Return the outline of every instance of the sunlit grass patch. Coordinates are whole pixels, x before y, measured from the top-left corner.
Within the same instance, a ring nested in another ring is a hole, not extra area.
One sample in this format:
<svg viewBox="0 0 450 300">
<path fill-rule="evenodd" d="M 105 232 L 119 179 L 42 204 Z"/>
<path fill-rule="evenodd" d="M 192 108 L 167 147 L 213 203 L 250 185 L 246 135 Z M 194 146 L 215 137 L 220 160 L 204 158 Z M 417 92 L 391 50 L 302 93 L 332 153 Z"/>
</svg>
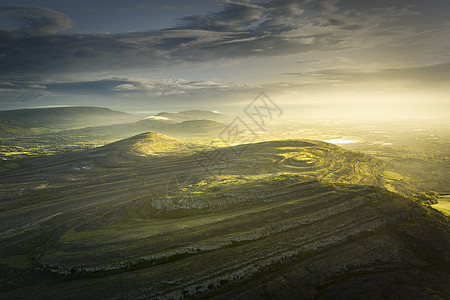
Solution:
<svg viewBox="0 0 450 300">
<path fill-rule="evenodd" d="M 441 211 L 445 214 L 450 217 L 450 195 L 446 195 L 440 197 L 437 204 L 432 204 L 432 207 Z"/>
<path fill-rule="evenodd" d="M 400 174 L 392 171 L 386 170 L 381 174 L 384 178 L 385 178 L 389 180 L 403 180 L 404 177 Z"/>
</svg>

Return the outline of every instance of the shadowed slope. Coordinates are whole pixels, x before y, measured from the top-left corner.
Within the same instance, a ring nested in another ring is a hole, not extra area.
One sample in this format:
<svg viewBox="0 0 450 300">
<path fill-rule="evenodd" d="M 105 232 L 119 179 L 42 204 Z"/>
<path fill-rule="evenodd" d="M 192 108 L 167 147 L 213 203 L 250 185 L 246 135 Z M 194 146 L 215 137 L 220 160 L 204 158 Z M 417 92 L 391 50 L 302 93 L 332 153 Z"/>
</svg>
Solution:
<svg viewBox="0 0 450 300">
<path fill-rule="evenodd" d="M 0 174 L 1 221 L 0 244 L 2 273 L 17 277 L 18 286 L 3 284 L 2 298 L 33 297 L 43 298 L 63 296 L 67 298 L 93 297 L 132 298 L 210 297 L 239 298 L 309 298 L 337 294 L 361 298 L 365 293 L 377 297 L 382 296 L 375 293 L 380 274 L 388 274 L 382 283 L 390 288 L 385 292 L 388 297 L 400 292 L 397 282 L 403 278 L 413 278 L 400 286 L 407 295 L 425 295 L 428 288 L 443 299 L 448 296 L 449 239 L 448 220 L 443 215 L 384 188 L 386 184 L 380 174 L 385 169 L 382 161 L 321 142 L 294 140 L 257 143 L 207 151 L 200 148 L 193 154 L 177 157 L 178 150 L 191 147 L 175 139 L 158 134 L 146 133 L 93 150 L 60 157 L 30 160 L 28 165 Z M 418 277 L 417 271 L 426 275 Z"/>
<path fill-rule="evenodd" d="M 7 125 L 24 128 L 43 127 L 54 128 L 58 129 L 76 127 L 83 127 L 88 126 L 113 124 L 137 121 L 140 117 L 122 112 L 110 110 L 110 109 L 98 107 L 57 107 L 53 108 L 45 108 L 27 109 L 0 111 L 0 123 Z"/>
</svg>

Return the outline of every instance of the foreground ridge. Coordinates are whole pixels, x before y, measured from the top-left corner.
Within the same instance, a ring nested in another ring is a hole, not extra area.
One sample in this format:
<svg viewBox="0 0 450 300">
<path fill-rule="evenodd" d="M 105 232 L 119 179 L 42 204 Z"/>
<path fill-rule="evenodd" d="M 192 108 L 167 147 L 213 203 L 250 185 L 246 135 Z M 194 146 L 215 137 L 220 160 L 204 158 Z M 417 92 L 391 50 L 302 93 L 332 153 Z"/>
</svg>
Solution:
<svg viewBox="0 0 450 300">
<path fill-rule="evenodd" d="M 145 133 L 100 148 L 59 157 L 32 159 L 27 165 L 1 175 L 1 234 L 2 272 L 16 277 L 19 285 L 2 283 L 2 298 L 32 297 L 43 298 L 78 298 L 82 297 L 164 299 L 189 297 L 244 298 L 305 298 L 342 296 L 347 297 L 378 297 L 387 296 L 426 297 L 431 294 L 444 298 L 449 296 L 449 225 L 447 217 L 408 198 L 408 186 L 385 181 L 380 175 L 387 167 L 383 161 L 321 142 L 298 140 L 275 141 L 243 145 L 215 150 L 196 149 L 196 145 L 183 142 L 161 134 Z M 246 147 L 219 176 L 208 174 L 200 162 L 208 156 L 203 151 L 236 153 L 236 147 Z"/>
</svg>

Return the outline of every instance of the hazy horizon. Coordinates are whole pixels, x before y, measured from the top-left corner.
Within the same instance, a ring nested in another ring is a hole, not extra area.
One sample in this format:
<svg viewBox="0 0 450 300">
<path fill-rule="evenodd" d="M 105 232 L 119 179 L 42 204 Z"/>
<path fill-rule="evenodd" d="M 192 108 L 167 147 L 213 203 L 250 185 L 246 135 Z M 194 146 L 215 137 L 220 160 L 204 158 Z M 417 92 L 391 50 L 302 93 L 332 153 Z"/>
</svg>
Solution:
<svg viewBox="0 0 450 300">
<path fill-rule="evenodd" d="M 450 74 L 450 45 L 447 38 L 450 32 L 450 24 L 445 12 L 449 7 L 448 2 L 437 0 L 431 2 L 415 1 L 385 1 L 369 2 L 325 0 L 223 1 L 154 1 L 150 4 L 136 0 L 121 2 L 82 1 L 76 3 L 40 1 L 38 8 L 33 1 L 2 1 L 0 8 L 0 106 L 1 110 L 51 106 L 100 106 L 122 111 L 179 111 L 189 109 L 217 110 L 232 115 L 237 113 L 257 96 L 260 91 L 266 92 L 291 117 L 376 119 L 391 118 L 406 119 L 428 117 L 447 119 L 449 110 Z"/>
</svg>

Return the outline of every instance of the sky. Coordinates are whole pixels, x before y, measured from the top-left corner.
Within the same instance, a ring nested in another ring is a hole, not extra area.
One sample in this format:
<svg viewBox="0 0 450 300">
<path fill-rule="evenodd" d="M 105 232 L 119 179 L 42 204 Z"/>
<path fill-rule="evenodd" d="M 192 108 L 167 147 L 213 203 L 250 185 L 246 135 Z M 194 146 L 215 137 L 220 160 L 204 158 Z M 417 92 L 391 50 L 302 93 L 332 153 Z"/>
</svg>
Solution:
<svg viewBox="0 0 450 300">
<path fill-rule="evenodd" d="M 365 1 L 357 0 L 251 0 L 233 1 L 223 0 L 199 1 L 177 0 L 154 1 L 132 0 L 123 1 L 15 0 L 0 0 L 0 110 L 58 106 L 98 106 L 131 112 L 179 111 L 186 109 L 203 109 L 228 112 L 241 110 L 263 90 L 288 116 L 325 118 L 334 115 L 345 117 L 449 117 L 450 99 L 450 2 L 445 0 L 418 1 L 394 0 Z"/>
</svg>

